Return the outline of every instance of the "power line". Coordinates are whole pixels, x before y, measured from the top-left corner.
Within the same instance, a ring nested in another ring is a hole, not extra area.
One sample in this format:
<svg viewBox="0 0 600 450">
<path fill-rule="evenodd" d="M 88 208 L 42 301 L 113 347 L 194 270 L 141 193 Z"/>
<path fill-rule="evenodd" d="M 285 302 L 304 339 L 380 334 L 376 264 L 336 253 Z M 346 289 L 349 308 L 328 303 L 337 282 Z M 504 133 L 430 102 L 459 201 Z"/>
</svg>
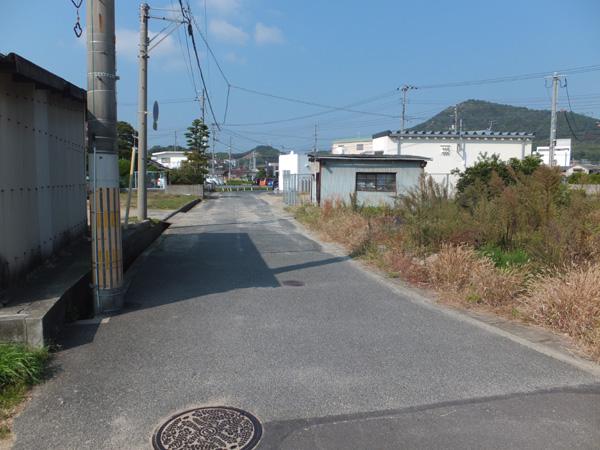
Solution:
<svg viewBox="0 0 600 450">
<path fill-rule="evenodd" d="M 216 127 L 220 132 L 220 126 L 216 118 L 205 80 L 203 72 L 201 66 L 194 35 L 192 26 L 192 22 L 188 16 L 181 0 L 179 0 L 180 9 L 184 19 L 186 19 L 188 27 L 187 26 L 188 33 L 191 39 L 195 57 L 198 68 L 201 78 L 203 87 L 212 117 Z"/>
<path fill-rule="evenodd" d="M 297 103 L 323 108 L 334 111 L 341 111 L 357 113 L 368 115 L 372 115 L 382 117 L 393 118 L 397 118 L 398 116 L 380 113 L 356 110 L 344 107 L 339 107 L 328 105 L 323 104 L 311 101 L 302 100 L 259 91 L 235 85 L 231 85 L 231 87 L 242 91 L 258 95 L 281 100 L 291 102 Z"/>
<path fill-rule="evenodd" d="M 492 78 L 476 80 L 461 81 L 427 85 L 418 86 L 419 89 L 432 89 L 452 87 L 472 86 L 498 83 L 519 81 L 546 77 L 551 76 L 553 72 L 536 72 L 538 73 L 533 73 Z M 566 74 L 577 74 L 595 71 L 600 71 L 600 65 L 590 65 L 560 70 L 559 72 Z"/>
</svg>

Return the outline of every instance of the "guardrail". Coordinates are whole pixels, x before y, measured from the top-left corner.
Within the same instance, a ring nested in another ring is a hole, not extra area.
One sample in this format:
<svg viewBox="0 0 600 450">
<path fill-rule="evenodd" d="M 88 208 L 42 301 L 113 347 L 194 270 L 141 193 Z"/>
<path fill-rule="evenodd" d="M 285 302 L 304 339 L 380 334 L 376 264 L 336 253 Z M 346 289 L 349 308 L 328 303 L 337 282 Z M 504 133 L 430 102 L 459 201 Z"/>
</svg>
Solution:
<svg viewBox="0 0 600 450">
<path fill-rule="evenodd" d="M 222 192 L 243 191 L 265 191 L 272 190 L 272 187 L 265 186 L 249 185 L 219 185 L 215 187 L 215 192 Z"/>
</svg>

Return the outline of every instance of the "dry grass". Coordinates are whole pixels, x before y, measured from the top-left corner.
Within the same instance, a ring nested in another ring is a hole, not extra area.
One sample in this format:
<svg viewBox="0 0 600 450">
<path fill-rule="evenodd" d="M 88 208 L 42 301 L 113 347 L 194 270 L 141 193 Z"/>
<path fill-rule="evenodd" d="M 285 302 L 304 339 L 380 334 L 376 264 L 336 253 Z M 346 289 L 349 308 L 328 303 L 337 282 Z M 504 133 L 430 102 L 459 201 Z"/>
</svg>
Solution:
<svg viewBox="0 0 600 450">
<path fill-rule="evenodd" d="M 512 305 L 517 297 L 524 291 L 525 277 L 523 270 L 515 268 L 499 269 L 488 257 L 482 257 L 470 247 L 463 245 L 455 246 L 443 245 L 439 253 L 435 256 L 428 259 L 427 268 L 431 285 L 441 292 L 450 293 L 459 300 L 472 304 L 482 304 L 490 307 L 505 308 Z"/>
<path fill-rule="evenodd" d="M 567 334 L 574 338 L 590 351 L 594 357 L 600 359 L 600 264 L 587 264 L 582 266 L 574 266 L 559 271 L 547 272 L 534 278 L 530 284 L 527 295 L 523 297 L 524 309 L 533 320 L 539 324 Z"/>
<path fill-rule="evenodd" d="M 368 214 L 334 202 L 324 202 L 323 207 L 305 206 L 296 209 L 296 218 L 321 235 L 324 239 L 342 244 L 352 255 L 362 257 L 391 276 L 400 278 L 410 283 L 435 290 L 440 293 L 440 300 L 462 306 L 486 310 L 510 318 L 515 318 L 540 325 L 569 335 L 589 355 L 600 361 L 600 263 L 579 264 L 560 271 L 547 269 L 542 275 L 531 275 L 540 267 L 529 264 L 510 264 L 497 267 L 493 260 L 476 250 L 471 245 L 442 243 L 437 252 L 425 257 L 417 252 L 420 256 L 415 256 L 413 245 L 407 245 L 404 224 L 397 224 L 392 215 L 380 214 Z M 600 232 L 583 233 L 584 239 L 600 240 Z M 592 243 L 577 248 L 593 248 Z M 592 253 L 586 250 L 585 255 L 588 259 Z M 600 226 L 591 222 L 590 228 Z"/>
</svg>

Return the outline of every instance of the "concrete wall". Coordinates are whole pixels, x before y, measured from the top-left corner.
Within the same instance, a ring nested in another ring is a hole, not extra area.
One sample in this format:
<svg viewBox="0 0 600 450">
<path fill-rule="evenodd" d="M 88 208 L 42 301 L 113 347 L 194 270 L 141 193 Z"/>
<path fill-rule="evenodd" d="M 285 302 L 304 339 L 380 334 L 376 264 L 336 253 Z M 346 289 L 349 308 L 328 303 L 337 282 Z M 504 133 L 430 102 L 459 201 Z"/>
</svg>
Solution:
<svg viewBox="0 0 600 450">
<path fill-rule="evenodd" d="M 423 172 L 420 161 L 347 161 L 321 160 L 320 191 L 321 204 L 328 200 L 332 201 L 341 200 L 347 203 L 350 201 L 350 194 L 357 192 L 358 202 L 369 205 L 377 205 L 384 204 L 393 205 L 396 196 L 417 185 L 420 176 Z M 396 173 L 396 192 L 372 192 L 356 191 L 356 172 L 387 173 Z"/>
<path fill-rule="evenodd" d="M 84 132 L 85 104 L 48 90 L 37 89 L 33 83 L 14 82 L 9 74 L 0 74 L 0 288 L 5 287 L 69 241 L 83 234 L 87 226 Z"/>
</svg>

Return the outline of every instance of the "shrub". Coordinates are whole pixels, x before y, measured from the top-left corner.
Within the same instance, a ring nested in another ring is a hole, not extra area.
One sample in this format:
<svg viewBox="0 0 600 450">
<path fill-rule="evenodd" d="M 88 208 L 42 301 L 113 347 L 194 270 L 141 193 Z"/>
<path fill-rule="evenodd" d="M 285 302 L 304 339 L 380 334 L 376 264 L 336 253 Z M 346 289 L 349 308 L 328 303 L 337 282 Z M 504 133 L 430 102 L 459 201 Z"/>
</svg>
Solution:
<svg viewBox="0 0 600 450">
<path fill-rule="evenodd" d="M 545 271 L 532 280 L 528 289 L 529 293 L 524 299 L 525 309 L 536 323 L 548 326 L 558 331 L 566 333 L 582 342 L 585 347 L 589 348 L 594 356 L 600 357 L 600 264 L 596 263 Z"/>
</svg>

